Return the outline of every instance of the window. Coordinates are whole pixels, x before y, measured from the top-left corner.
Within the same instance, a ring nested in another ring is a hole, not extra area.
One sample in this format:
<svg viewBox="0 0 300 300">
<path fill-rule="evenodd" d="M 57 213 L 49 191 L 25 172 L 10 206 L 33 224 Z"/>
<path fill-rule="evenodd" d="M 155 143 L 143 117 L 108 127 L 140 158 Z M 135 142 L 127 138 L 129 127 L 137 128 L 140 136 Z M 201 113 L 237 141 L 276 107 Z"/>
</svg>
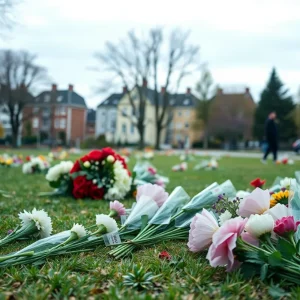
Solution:
<svg viewBox="0 0 300 300">
<path fill-rule="evenodd" d="M 189 128 L 189 123 L 185 123 L 185 128 Z"/>
<path fill-rule="evenodd" d="M 135 128 L 135 126 L 132 122 L 131 124 L 131 134 L 134 134 Z"/>
<path fill-rule="evenodd" d="M 48 94 L 47 93 L 44 97 L 44 101 L 47 102 L 49 102 L 51 98 L 52 97 Z"/>
<path fill-rule="evenodd" d="M 66 114 L 66 107 L 64 106 L 63 105 L 60 109 L 60 115 L 65 116 Z"/>
<path fill-rule="evenodd" d="M 178 116 L 181 116 L 182 114 L 182 112 L 180 111 L 178 111 Z"/>
<path fill-rule="evenodd" d="M 36 129 L 37 128 L 39 127 L 39 119 L 35 117 L 32 119 L 32 127 Z"/>
<path fill-rule="evenodd" d="M 49 107 L 45 107 L 43 110 L 43 115 L 45 116 L 49 116 L 50 114 L 50 108 Z"/>
<path fill-rule="evenodd" d="M 39 111 L 39 107 L 34 107 L 33 110 L 33 114 L 37 114 Z"/>
<path fill-rule="evenodd" d="M 42 126 L 44 127 L 48 127 L 46 128 L 50 127 L 50 120 L 51 119 L 47 118 L 44 117 L 42 121 Z"/>
<path fill-rule="evenodd" d="M 183 128 L 182 123 L 176 123 L 176 129 L 182 129 Z"/>
<path fill-rule="evenodd" d="M 190 101 L 189 99 L 185 99 L 183 102 L 184 105 L 189 105 Z"/>
<path fill-rule="evenodd" d="M 126 128 L 127 130 L 126 125 L 124 122 L 122 125 L 122 133 L 126 134 L 126 130 L 127 132 Z"/>
<path fill-rule="evenodd" d="M 57 97 L 57 102 L 61 102 L 63 99 L 63 95 L 62 97 L 61 95 Z"/>
<path fill-rule="evenodd" d="M 64 119 L 60 119 L 60 129 L 65 129 L 66 127 L 66 119 L 62 118 Z"/>
<path fill-rule="evenodd" d="M 122 114 L 123 116 L 127 116 L 127 108 L 126 107 L 122 109 Z"/>
<path fill-rule="evenodd" d="M 54 125 L 55 129 L 58 129 L 59 128 L 59 124 L 60 120 L 59 119 L 55 119 Z"/>
<path fill-rule="evenodd" d="M 190 110 L 187 110 L 185 113 L 186 117 L 190 117 Z"/>
</svg>

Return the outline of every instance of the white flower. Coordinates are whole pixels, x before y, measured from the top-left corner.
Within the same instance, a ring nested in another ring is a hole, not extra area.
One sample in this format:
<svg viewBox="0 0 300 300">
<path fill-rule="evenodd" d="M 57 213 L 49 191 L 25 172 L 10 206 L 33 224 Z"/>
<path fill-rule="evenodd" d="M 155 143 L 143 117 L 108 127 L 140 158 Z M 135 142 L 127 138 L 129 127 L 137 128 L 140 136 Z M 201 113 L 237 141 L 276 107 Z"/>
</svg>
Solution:
<svg viewBox="0 0 300 300">
<path fill-rule="evenodd" d="M 240 190 L 236 193 L 236 197 L 242 199 L 247 196 L 251 194 L 250 193 L 246 191 Z"/>
<path fill-rule="evenodd" d="M 23 174 L 31 174 L 33 172 L 31 162 L 26 162 L 28 163 L 24 163 L 22 167 L 22 170 Z"/>
<path fill-rule="evenodd" d="M 219 216 L 219 222 L 220 226 L 224 224 L 224 222 L 232 218 L 232 214 L 227 210 Z"/>
<path fill-rule="evenodd" d="M 245 230 L 253 236 L 255 237 L 259 237 L 264 234 L 272 231 L 274 227 L 274 221 L 272 216 L 268 214 L 260 215 L 254 214 L 256 215 L 251 215 L 247 223 L 246 222 Z"/>
<path fill-rule="evenodd" d="M 36 210 L 35 207 L 31 213 L 24 210 L 24 212 L 20 212 L 19 215 L 22 225 L 22 227 L 29 225 L 33 220 L 35 224 L 35 225 L 39 231 L 39 235 L 43 238 L 50 236 L 52 231 L 52 223 L 51 219 L 48 215 L 44 210 Z"/>
<path fill-rule="evenodd" d="M 83 165 L 85 168 L 89 168 L 91 165 L 92 164 L 88 161 L 85 161 L 83 164 Z"/>
<path fill-rule="evenodd" d="M 96 181 L 98 180 L 94 179 L 92 180 L 93 184 L 96 184 L 98 182 Z"/>
<path fill-rule="evenodd" d="M 113 163 L 115 160 L 115 158 L 111 155 L 110 154 L 107 158 L 107 160 L 109 163 Z"/>
<path fill-rule="evenodd" d="M 71 232 L 73 232 L 77 234 L 78 238 L 78 239 L 83 237 L 87 235 L 85 234 L 87 234 L 85 229 L 83 225 L 78 224 L 74 224 L 71 230 Z"/>
<path fill-rule="evenodd" d="M 105 226 L 107 233 L 113 232 L 118 230 L 118 226 L 115 220 L 109 216 L 104 214 L 98 214 L 100 215 L 96 215 L 96 225 L 99 227 L 101 225 Z"/>
<path fill-rule="evenodd" d="M 132 179 L 129 175 L 128 172 L 123 166 L 121 162 L 117 160 L 114 164 L 113 166 L 114 174 L 114 185 L 106 193 L 104 198 L 108 200 L 122 200 L 122 198 L 126 196 L 126 194 L 130 191 L 131 187 Z"/>
<path fill-rule="evenodd" d="M 73 166 L 73 162 L 71 161 L 63 161 L 49 169 L 46 176 L 46 180 L 51 181 L 58 181 L 62 175 L 69 174 L 69 173 Z"/>
<path fill-rule="evenodd" d="M 291 214 L 289 208 L 285 205 L 278 203 L 276 205 L 265 212 L 264 214 L 268 214 L 272 216 L 274 220 L 275 221 L 284 217 L 290 216 Z"/>
<path fill-rule="evenodd" d="M 295 184 L 296 184 L 296 179 L 292 178 L 285 177 L 285 178 L 280 181 L 280 186 L 283 188 L 290 189 L 291 186 Z"/>
</svg>

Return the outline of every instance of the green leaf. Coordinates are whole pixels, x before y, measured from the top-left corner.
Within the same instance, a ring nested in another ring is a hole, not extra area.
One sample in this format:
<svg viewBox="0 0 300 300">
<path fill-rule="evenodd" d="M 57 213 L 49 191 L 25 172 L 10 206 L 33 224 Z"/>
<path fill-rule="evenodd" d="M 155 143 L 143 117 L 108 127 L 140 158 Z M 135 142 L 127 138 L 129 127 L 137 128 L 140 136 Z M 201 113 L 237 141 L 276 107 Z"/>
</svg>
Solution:
<svg viewBox="0 0 300 300">
<path fill-rule="evenodd" d="M 286 296 L 289 296 L 289 293 L 288 293 L 283 289 L 278 286 L 274 285 L 271 285 L 268 291 L 269 295 L 275 299 L 280 299 Z"/>
<path fill-rule="evenodd" d="M 244 278 L 249 279 L 253 277 L 258 274 L 260 274 L 260 268 L 257 264 L 247 263 L 248 262 L 241 264 L 241 270 L 244 277 Z"/>
<path fill-rule="evenodd" d="M 296 251 L 300 256 L 300 239 L 297 243 L 296 247 Z M 300 227 L 300 226 L 299 225 L 299 227 Z"/>
<path fill-rule="evenodd" d="M 260 278 L 262 281 L 265 280 L 266 277 L 268 272 L 268 264 L 264 264 L 263 266 L 262 264 Z"/>
<path fill-rule="evenodd" d="M 296 249 L 295 248 L 291 243 L 286 240 L 279 238 L 277 248 L 278 250 L 284 258 L 289 259 L 293 257 L 296 253 Z"/>
<path fill-rule="evenodd" d="M 280 252 L 278 251 L 273 252 L 268 258 L 268 261 L 271 266 L 281 266 L 285 264 L 282 261 L 282 257 Z"/>
</svg>

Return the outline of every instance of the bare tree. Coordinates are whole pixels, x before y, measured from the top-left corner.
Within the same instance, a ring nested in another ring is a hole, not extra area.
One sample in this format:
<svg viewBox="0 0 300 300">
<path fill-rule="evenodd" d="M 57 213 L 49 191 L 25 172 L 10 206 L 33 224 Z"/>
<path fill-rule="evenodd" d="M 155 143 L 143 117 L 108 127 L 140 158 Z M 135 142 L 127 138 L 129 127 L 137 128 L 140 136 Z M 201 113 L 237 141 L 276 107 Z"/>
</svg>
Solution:
<svg viewBox="0 0 300 300">
<path fill-rule="evenodd" d="M 150 57 L 152 52 L 152 48 L 147 39 L 143 40 L 138 39 L 134 32 L 129 32 L 126 40 L 121 40 L 119 43 L 115 44 L 107 42 L 104 51 L 100 53 L 96 53 L 95 57 L 105 66 L 107 71 L 113 75 L 113 79 L 110 84 L 111 85 L 114 79 L 121 82 L 126 89 L 129 100 L 132 107 L 132 115 L 128 115 L 137 129 L 140 137 L 139 145 L 140 149 L 144 148 L 145 115 L 147 92 L 147 78 L 149 77 L 150 67 Z M 132 90 L 136 88 L 137 90 L 137 100 L 133 100 Z"/>
<path fill-rule="evenodd" d="M 164 58 L 163 47 L 165 41 L 164 38 L 164 33 L 162 29 L 155 29 L 150 32 L 152 39 L 152 50 L 151 63 L 153 71 L 154 92 L 155 98 L 154 97 L 156 128 L 156 149 L 160 149 L 161 133 L 167 127 L 172 120 L 172 109 L 170 105 L 170 95 L 172 92 L 176 95 L 183 79 L 194 72 L 198 67 L 198 61 L 199 47 L 188 43 L 189 32 L 184 32 L 178 29 L 173 30 L 170 35 L 168 41 L 168 48 L 167 59 Z M 166 74 L 164 79 L 163 92 L 160 94 L 157 89 L 158 85 L 159 69 L 166 69 Z"/>
<path fill-rule="evenodd" d="M 17 141 L 21 125 L 25 120 L 25 118 L 22 119 L 22 113 L 25 106 L 32 98 L 30 92 L 34 85 L 46 79 L 46 69 L 40 66 L 35 63 L 36 56 L 24 51 L 2 50 L 0 52 L 0 100 L 2 105 L 7 108 L 10 119 L 10 123 L 12 130 L 12 138 L 13 146 L 17 146 Z"/>
<path fill-rule="evenodd" d="M 197 107 L 197 120 L 194 125 L 199 128 L 200 127 L 203 132 L 203 148 L 207 150 L 208 144 L 208 139 L 207 128 L 209 117 L 211 98 L 215 89 L 213 85 L 213 80 L 210 72 L 205 65 L 203 66 L 200 78 L 196 85 L 197 97 L 199 100 Z"/>
<path fill-rule="evenodd" d="M 146 36 L 139 37 L 133 32 L 129 32 L 127 40 L 122 40 L 117 44 L 107 43 L 105 51 L 101 53 L 97 53 L 96 56 L 107 68 L 106 70 L 115 76 L 127 89 L 127 94 L 132 107 L 133 116 L 127 116 L 133 119 L 140 136 L 140 148 L 144 148 L 145 115 L 147 92 L 148 91 L 147 84 L 149 82 L 153 83 L 154 91 L 155 120 L 156 126 L 156 148 L 159 148 L 161 133 L 164 128 L 166 128 L 171 120 L 171 114 L 169 102 L 170 91 L 177 91 L 180 86 L 182 79 L 193 71 L 192 67 L 195 67 L 195 63 L 199 48 L 191 45 L 186 44 L 190 33 L 178 30 L 174 30 L 171 34 L 168 43 L 168 53 L 166 59 L 164 46 L 165 42 L 164 37 L 164 33 L 162 29 L 158 28 L 150 30 Z M 166 75 L 163 81 L 165 93 L 161 94 L 158 90 L 159 75 L 165 73 L 166 70 Z M 133 101 L 131 92 L 135 87 L 138 91 L 138 100 Z"/>
<path fill-rule="evenodd" d="M 15 0 L 0 0 L 0 31 L 2 31 L 6 29 L 11 29 L 14 23 L 13 18 L 13 13 L 14 7 L 21 1 Z"/>
</svg>

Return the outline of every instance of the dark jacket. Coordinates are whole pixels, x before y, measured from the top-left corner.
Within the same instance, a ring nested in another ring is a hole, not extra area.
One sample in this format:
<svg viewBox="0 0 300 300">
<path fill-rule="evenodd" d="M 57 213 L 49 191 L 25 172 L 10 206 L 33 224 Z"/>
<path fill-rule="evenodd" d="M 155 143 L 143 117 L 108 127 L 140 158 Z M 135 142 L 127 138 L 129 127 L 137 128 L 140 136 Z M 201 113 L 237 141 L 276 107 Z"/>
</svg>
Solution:
<svg viewBox="0 0 300 300">
<path fill-rule="evenodd" d="M 265 132 L 266 138 L 268 142 L 277 142 L 278 134 L 277 126 L 273 119 L 267 119 L 266 123 L 265 124 Z"/>
</svg>

